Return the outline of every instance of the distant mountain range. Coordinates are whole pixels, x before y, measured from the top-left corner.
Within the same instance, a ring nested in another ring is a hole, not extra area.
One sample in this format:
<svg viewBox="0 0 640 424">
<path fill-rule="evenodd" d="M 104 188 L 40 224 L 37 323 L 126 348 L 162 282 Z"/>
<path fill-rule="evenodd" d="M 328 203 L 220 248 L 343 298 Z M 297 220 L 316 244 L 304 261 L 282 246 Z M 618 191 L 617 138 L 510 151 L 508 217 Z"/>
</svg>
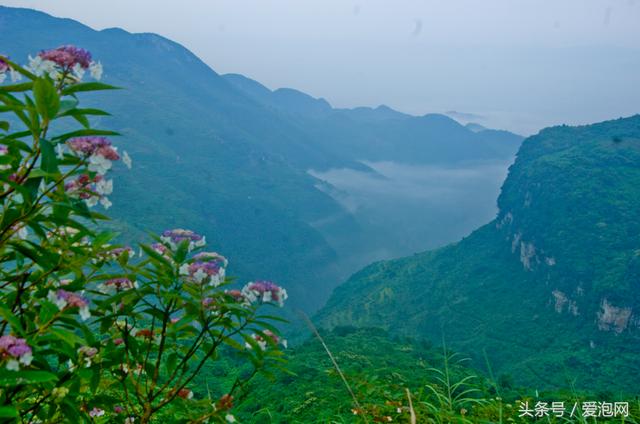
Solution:
<svg viewBox="0 0 640 424">
<path fill-rule="evenodd" d="M 322 305 L 333 287 L 355 268 L 350 258 L 371 247 L 364 223 L 333 196 L 331 185 L 311 175 L 308 170 L 350 169 L 373 173 L 365 161 L 390 161 L 416 165 L 450 165 L 472 161 L 509 161 L 521 142 L 521 137 L 504 131 L 472 131 L 444 115 L 408 116 L 383 106 L 377 108 L 335 109 L 325 101 L 291 89 L 271 90 L 241 75 L 219 75 L 184 47 L 156 34 L 132 34 L 117 28 L 96 31 L 75 21 L 27 9 L 0 7 L 0 30 L 8 37 L 1 50 L 17 62 L 26 62 L 28 54 L 70 43 L 89 49 L 105 68 L 104 81 L 125 88 L 88 99 L 112 113 L 114 117 L 94 119 L 94 126 L 113 128 L 124 134 L 117 144 L 128 150 L 135 162 L 132 172 L 116 168 L 113 215 L 118 219 L 111 225 L 128 241 L 138 240 L 146 232 L 186 226 L 206 235 L 213 247 L 231 258 L 231 273 L 243 280 L 254 278 L 277 280 L 289 289 L 293 305 L 312 311 Z M 399 237 L 392 229 L 383 229 L 377 239 L 392 240 Z M 474 207 L 465 212 L 475 217 Z"/>
<path fill-rule="evenodd" d="M 340 325 L 379 326 L 396 333 L 440 340 L 442 336 L 455 348 L 474 356 L 479 367 L 485 365 L 485 353 L 495 372 L 530 387 L 580 388 L 590 390 L 636 390 L 640 370 L 640 184 L 640 115 L 582 127 L 561 126 L 546 129 L 524 141 L 498 199 L 499 215 L 461 241 L 439 249 L 396 260 L 375 263 L 358 272 L 337 289 L 316 318 L 325 328 Z"/>
<path fill-rule="evenodd" d="M 293 118 L 326 151 L 335 157 L 357 161 L 396 161 L 412 164 L 452 164 L 456 162 L 503 159 L 513 157 L 523 138 L 507 131 L 472 128 L 466 128 L 447 116 L 439 114 L 429 114 L 418 117 L 404 114 L 383 105 L 376 108 L 334 109 L 325 99 L 317 99 L 299 91 L 287 88 L 272 91 L 259 83 L 241 75 L 229 74 L 222 76 L 241 91 L 267 108 Z M 310 164 L 310 167 L 335 167 L 336 163 Z"/>
</svg>

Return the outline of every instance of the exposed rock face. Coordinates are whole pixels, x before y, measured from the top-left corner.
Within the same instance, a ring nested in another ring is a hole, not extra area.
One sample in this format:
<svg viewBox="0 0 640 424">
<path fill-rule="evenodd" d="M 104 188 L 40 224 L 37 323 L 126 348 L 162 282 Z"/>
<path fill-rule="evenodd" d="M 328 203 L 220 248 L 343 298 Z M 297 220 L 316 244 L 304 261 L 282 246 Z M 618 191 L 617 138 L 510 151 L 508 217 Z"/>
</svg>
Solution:
<svg viewBox="0 0 640 424">
<path fill-rule="evenodd" d="M 568 308 L 569 312 L 574 316 L 578 316 L 579 314 L 578 308 L 575 302 L 576 301 L 570 301 Z"/>
<path fill-rule="evenodd" d="M 597 314 L 598 329 L 605 331 L 613 331 L 619 334 L 628 327 L 632 312 L 631 307 L 617 307 L 608 302 L 607 298 L 603 298 L 601 305 L 601 310 Z"/>
<path fill-rule="evenodd" d="M 555 300 L 555 304 L 554 308 L 557 313 L 562 313 L 564 306 L 568 301 L 566 295 L 562 292 L 558 290 L 553 290 L 552 294 Z"/>
<path fill-rule="evenodd" d="M 526 270 L 532 270 L 532 260 L 536 258 L 536 248 L 533 243 L 529 243 L 521 242 L 520 249 L 520 260 Z"/>
<path fill-rule="evenodd" d="M 511 246 L 511 249 L 512 253 L 515 253 L 517 247 L 519 246 L 522 235 L 519 231 L 518 233 L 514 234 Z"/>
<path fill-rule="evenodd" d="M 503 218 L 499 221 L 496 224 L 496 228 L 499 229 L 503 228 L 504 226 L 509 225 L 513 222 L 513 215 L 511 212 L 507 212 Z"/>
<path fill-rule="evenodd" d="M 556 289 L 552 293 L 555 302 L 554 307 L 555 311 L 559 314 L 563 312 L 566 305 L 566 310 L 574 316 L 578 316 L 579 314 L 578 308 L 576 302 L 573 300 L 569 299 L 567 295 L 563 292 Z"/>
</svg>

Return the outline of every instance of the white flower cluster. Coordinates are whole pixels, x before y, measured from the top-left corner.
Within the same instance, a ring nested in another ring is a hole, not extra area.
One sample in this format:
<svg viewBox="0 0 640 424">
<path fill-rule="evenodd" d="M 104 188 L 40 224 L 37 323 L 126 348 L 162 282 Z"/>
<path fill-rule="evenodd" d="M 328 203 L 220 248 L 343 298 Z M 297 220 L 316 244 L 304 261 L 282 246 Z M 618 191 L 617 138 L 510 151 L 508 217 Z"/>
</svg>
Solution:
<svg viewBox="0 0 640 424">
<path fill-rule="evenodd" d="M 100 179 L 95 186 L 95 191 L 100 196 L 92 196 L 85 200 L 88 207 L 94 207 L 98 202 L 106 209 L 112 206 L 112 202 L 108 198 L 107 196 L 113 194 L 113 180 Z"/>
<path fill-rule="evenodd" d="M 48 75 L 51 79 L 56 80 L 60 79 L 62 75 L 60 67 L 56 62 L 50 60 L 44 59 L 40 56 L 29 56 L 29 62 L 26 69 L 35 75 L 38 76 Z M 103 73 L 103 67 L 101 63 L 92 61 L 88 67 L 91 77 L 98 81 L 101 80 Z M 71 69 L 73 75 L 78 81 L 82 80 L 85 74 L 85 70 L 80 63 L 76 63 Z"/>
<path fill-rule="evenodd" d="M 287 290 L 269 281 L 257 281 L 255 282 L 250 282 L 244 286 L 241 292 L 244 297 L 251 303 L 259 302 L 264 303 L 277 303 L 281 308 L 288 297 Z"/>
<path fill-rule="evenodd" d="M 22 79 L 22 75 L 18 72 L 11 68 L 8 68 L 8 72 L 12 83 L 16 83 Z M 7 76 L 7 72 L 0 72 L 0 84 L 4 82 L 6 80 Z"/>
<path fill-rule="evenodd" d="M 190 251 L 196 248 L 205 246 L 206 242 L 205 237 L 197 234 L 190 230 L 180 229 L 174 229 L 172 230 L 167 230 L 163 232 L 160 238 L 162 242 L 168 244 L 172 249 L 176 249 L 179 244 L 185 240 L 189 241 L 188 247 L 189 251 Z"/>
</svg>

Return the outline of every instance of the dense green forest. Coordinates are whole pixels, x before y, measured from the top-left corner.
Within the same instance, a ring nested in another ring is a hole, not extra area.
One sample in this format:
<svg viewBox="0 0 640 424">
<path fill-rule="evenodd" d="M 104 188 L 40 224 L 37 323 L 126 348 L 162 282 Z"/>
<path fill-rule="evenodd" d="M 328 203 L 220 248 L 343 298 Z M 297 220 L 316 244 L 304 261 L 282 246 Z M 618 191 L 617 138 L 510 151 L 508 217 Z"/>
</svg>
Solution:
<svg viewBox="0 0 640 424">
<path fill-rule="evenodd" d="M 525 141 L 504 185 L 498 201 L 500 209 L 498 217 L 459 242 L 440 249 L 393 261 L 375 263 L 355 274 L 335 291 L 330 301 L 316 318 L 323 325 L 375 325 L 409 335 L 418 335 L 438 339 L 444 334 L 454 347 L 482 362 L 482 352 L 486 351 L 496 369 L 518 382 L 539 388 L 576 386 L 585 389 L 636 390 L 640 366 L 638 354 L 640 330 L 637 314 L 640 302 L 638 295 L 640 247 L 640 115 L 583 127 L 557 127 L 546 129 Z"/>
</svg>

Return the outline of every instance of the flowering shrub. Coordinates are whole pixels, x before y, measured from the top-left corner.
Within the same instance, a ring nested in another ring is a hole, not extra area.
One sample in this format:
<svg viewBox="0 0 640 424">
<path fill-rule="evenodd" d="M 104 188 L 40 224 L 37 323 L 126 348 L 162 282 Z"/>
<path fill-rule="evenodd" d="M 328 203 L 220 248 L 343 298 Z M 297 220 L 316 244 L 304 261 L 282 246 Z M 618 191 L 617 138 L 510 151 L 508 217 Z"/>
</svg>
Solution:
<svg viewBox="0 0 640 424">
<path fill-rule="evenodd" d="M 186 417 L 193 422 L 232 422 L 233 392 L 261 369 L 282 363 L 279 347 L 286 344 L 270 322 L 276 319 L 258 314 L 264 304 L 282 305 L 287 292 L 272 282 L 249 283 L 242 290 L 232 289 L 226 275 L 227 259 L 218 253 L 202 251 L 206 238 L 187 229 L 166 230 L 150 244 L 141 244 L 139 252 L 131 247 L 112 245 L 115 235 L 98 229 L 106 217 L 92 208 L 109 209 L 114 185 L 108 175 L 118 161 L 131 168 L 131 159 L 126 152 L 120 153 L 109 138 L 118 133 L 93 127 L 93 117 L 108 115 L 103 110 L 79 107 L 81 95 L 86 92 L 115 88 L 96 81 L 84 81 L 86 70 L 94 80 L 102 78 L 102 65 L 92 60 L 90 52 L 73 46 L 64 46 L 31 56 L 25 68 L 0 55 L 0 150 L 0 398 L 0 420 L 21 418 L 21 422 L 83 422 L 152 423 L 161 410 L 183 404 Z M 235 350 L 253 366 L 254 372 L 237 381 L 223 393 L 212 394 L 207 399 L 196 399 L 190 385 L 206 363 L 216 359 L 222 348 Z M 78 127 L 67 132 L 73 122 Z"/>
</svg>

